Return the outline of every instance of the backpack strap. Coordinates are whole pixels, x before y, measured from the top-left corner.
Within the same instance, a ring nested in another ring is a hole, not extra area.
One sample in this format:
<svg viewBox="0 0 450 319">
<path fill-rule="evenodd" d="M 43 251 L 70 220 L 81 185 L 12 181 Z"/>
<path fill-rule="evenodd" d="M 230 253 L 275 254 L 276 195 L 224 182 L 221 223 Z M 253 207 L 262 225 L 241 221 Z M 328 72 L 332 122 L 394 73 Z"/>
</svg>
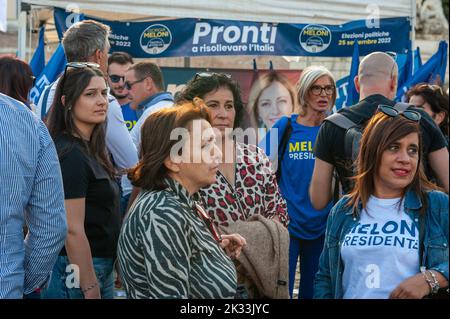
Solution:
<svg viewBox="0 0 450 319">
<path fill-rule="evenodd" d="M 334 113 L 326 118 L 325 121 L 328 121 L 341 128 L 345 130 L 344 147 L 344 153 L 346 158 L 354 160 L 357 153 L 360 137 L 360 129 L 357 124 L 344 115 L 340 113 Z"/>
<path fill-rule="evenodd" d="M 284 156 L 285 151 L 292 132 L 291 118 L 289 116 L 287 122 L 287 123 L 285 128 L 279 145 L 278 152 L 278 162 L 276 174 L 277 181 L 279 181 L 281 177 L 281 167 Z"/>
<path fill-rule="evenodd" d="M 357 124 L 352 121 L 341 113 L 334 113 L 326 118 L 325 121 L 328 121 L 345 130 L 347 130 L 352 127 L 357 126 Z"/>
</svg>

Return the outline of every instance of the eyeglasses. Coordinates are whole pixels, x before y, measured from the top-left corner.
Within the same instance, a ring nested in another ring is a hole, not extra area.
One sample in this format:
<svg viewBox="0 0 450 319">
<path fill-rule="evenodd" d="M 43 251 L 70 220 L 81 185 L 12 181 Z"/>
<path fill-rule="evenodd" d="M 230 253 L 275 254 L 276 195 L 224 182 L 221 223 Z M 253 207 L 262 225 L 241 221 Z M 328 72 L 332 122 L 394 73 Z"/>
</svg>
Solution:
<svg viewBox="0 0 450 319">
<path fill-rule="evenodd" d="M 87 68 L 99 69 L 100 67 L 100 65 L 96 63 L 88 62 L 70 62 L 66 64 L 65 69 L 63 75 L 63 82 L 61 88 L 64 89 L 65 82 L 66 78 L 67 69 L 70 68 L 82 69 Z"/>
<path fill-rule="evenodd" d="M 215 240 L 219 243 L 222 242 L 222 238 L 220 232 L 211 218 L 200 204 L 196 203 L 195 202 L 195 207 L 198 215 L 204 222 L 213 236 Z"/>
<path fill-rule="evenodd" d="M 31 77 L 32 83 L 32 87 L 34 87 L 36 83 L 36 77 L 32 75 L 29 77 Z"/>
<path fill-rule="evenodd" d="M 200 78 L 207 78 L 216 76 L 217 77 L 224 77 L 228 79 L 231 79 L 231 75 L 229 74 L 224 73 L 208 72 L 199 72 L 201 73 L 196 73 L 195 78 L 194 76 L 194 81 L 198 80 Z"/>
<path fill-rule="evenodd" d="M 125 81 L 125 76 L 121 76 L 112 74 L 110 75 L 109 76 L 109 77 L 112 83 L 117 83 L 121 81 Z"/>
<path fill-rule="evenodd" d="M 149 77 L 145 77 L 139 80 L 133 81 L 135 82 L 130 82 L 126 81 L 124 84 L 124 89 L 129 90 L 131 90 L 132 86 L 143 81 L 147 78 Z"/>
<path fill-rule="evenodd" d="M 322 87 L 317 85 L 313 85 L 312 87 L 311 85 L 310 91 L 311 91 L 313 95 L 318 96 L 322 94 L 322 91 L 325 91 L 326 95 L 332 95 L 335 91 L 335 87 L 331 85 L 326 85 L 328 86 Z"/>
<path fill-rule="evenodd" d="M 378 110 L 387 115 L 391 117 L 395 117 L 399 115 L 403 116 L 409 120 L 416 122 L 419 122 L 421 118 L 421 114 L 418 112 L 410 110 L 406 110 L 402 112 L 399 111 L 393 107 L 386 105 L 378 105 Z"/>
</svg>

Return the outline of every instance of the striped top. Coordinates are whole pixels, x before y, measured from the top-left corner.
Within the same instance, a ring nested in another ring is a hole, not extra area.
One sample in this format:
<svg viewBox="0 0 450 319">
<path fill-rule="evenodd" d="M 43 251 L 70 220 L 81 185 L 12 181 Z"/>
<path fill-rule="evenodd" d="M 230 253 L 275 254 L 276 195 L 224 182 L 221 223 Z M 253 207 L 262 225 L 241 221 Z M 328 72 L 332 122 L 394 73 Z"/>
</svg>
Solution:
<svg viewBox="0 0 450 319">
<path fill-rule="evenodd" d="M 28 294 L 47 282 L 59 252 L 63 246 L 67 230 L 62 180 L 59 163 L 54 144 L 43 122 L 36 117 L 25 105 L 0 93 L 0 298 L 22 298 L 23 294 Z M 24 242 L 23 229 L 26 220 L 29 232 Z"/>
<path fill-rule="evenodd" d="M 188 298 L 197 299 L 234 298 L 236 290 L 236 273 L 233 263 L 214 239 L 204 222 L 197 214 L 194 208 L 194 201 L 183 187 L 172 179 L 167 179 L 166 183 L 169 187 L 161 191 L 145 191 L 141 192 L 132 207 L 129 215 L 123 226 L 119 239 L 118 254 L 122 277 L 128 298 Z"/>
</svg>

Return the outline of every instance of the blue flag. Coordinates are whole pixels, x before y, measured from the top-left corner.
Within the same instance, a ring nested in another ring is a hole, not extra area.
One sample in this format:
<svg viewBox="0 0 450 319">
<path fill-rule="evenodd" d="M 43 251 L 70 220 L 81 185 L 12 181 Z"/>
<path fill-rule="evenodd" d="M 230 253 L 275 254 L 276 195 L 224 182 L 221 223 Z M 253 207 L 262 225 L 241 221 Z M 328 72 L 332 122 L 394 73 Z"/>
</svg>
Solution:
<svg viewBox="0 0 450 319">
<path fill-rule="evenodd" d="M 341 109 L 345 104 L 347 97 L 347 92 L 349 81 L 349 76 L 345 76 L 336 82 L 336 86 L 337 96 L 334 108 L 333 107 L 333 112 L 335 112 Z"/>
<path fill-rule="evenodd" d="M 354 78 L 358 75 L 359 63 L 359 50 L 357 41 L 355 41 L 354 48 L 351 65 L 350 74 L 348 79 L 347 92 L 347 98 L 345 104 L 345 106 L 350 106 L 356 104 L 359 100 L 359 92 L 357 92 L 354 82 Z"/>
<path fill-rule="evenodd" d="M 413 57 L 414 53 L 412 50 L 408 50 L 407 54 L 405 56 L 405 60 L 403 64 L 399 63 L 399 60 L 401 60 L 398 55 L 396 60 L 398 67 L 398 77 L 397 96 L 397 100 L 400 100 L 404 93 L 404 85 L 412 78 L 414 70 L 414 59 Z"/>
<path fill-rule="evenodd" d="M 402 95 L 406 93 L 408 89 L 419 83 L 434 83 L 438 82 L 440 84 L 442 83 L 445 77 L 445 73 L 447 64 L 447 49 L 448 45 L 445 41 L 441 41 L 437 52 L 423 65 L 416 70 L 413 75 L 402 87 L 399 91 L 399 93 L 401 89 Z M 401 99 L 401 97 L 397 95 L 397 99 Z"/>
<path fill-rule="evenodd" d="M 37 104 L 39 100 L 40 95 L 47 85 L 53 83 L 64 70 L 65 66 L 67 62 L 63 48 L 62 44 L 60 44 L 37 80 L 35 85 L 30 92 L 30 99 L 32 103 Z"/>
<path fill-rule="evenodd" d="M 30 62 L 30 66 L 32 70 L 34 76 L 37 78 L 40 76 L 45 66 L 45 52 L 44 48 L 45 44 L 44 42 L 45 26 L 41 26 L 39 33 L 39 38 L 38 45 L 32 58 Z"/>
</svg>

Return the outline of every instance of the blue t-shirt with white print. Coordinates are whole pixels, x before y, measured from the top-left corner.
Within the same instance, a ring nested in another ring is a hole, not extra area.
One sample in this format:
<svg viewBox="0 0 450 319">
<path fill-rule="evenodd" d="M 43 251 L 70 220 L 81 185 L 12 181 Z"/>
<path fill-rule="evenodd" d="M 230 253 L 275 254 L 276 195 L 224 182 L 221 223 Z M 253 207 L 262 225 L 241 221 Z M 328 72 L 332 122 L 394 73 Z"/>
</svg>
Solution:
<svg viewBox="0 0 450 319">
<path fill-rule="evenodd" d="M 301 125 L 296 122 L 298 114 L 291 115 L 292 132 L 286 147 L 281 165 L 281 177 L 279 183 L 281 192 L 287 203 L 290 222 L 288 228 L 291 235 L 297 238 L 309 240 L 315 239 L 323 235 L 325 231 L 327 216 L 332 207 L 332 201 L 323 210 L 317 210 L 313 208 L 309 195 L 309 188 L 314 167 L 315 159 L 313 152 L 314 144 L 320 128 L 320 126 L 313 127 Z M 261 142 L 259 146 L 264 149 L 271 160 L 275 157 L 277 146 L 275 142 L 270 145 L 271 139 L 270 135 L 274 133 L 274 129 L 278 129 L 278 143 L 280 142 L 287 123 L 287 117 L 283 117 L 276 123 Z"/>
<path fill-rule="evenodd" d="M 136 111 L 130 108 L 130 103 L 128 103 L 121 106 L 122 113 L 128 130 L 130 132 L 137 122 L 139 118 Z"/>
</svg>

